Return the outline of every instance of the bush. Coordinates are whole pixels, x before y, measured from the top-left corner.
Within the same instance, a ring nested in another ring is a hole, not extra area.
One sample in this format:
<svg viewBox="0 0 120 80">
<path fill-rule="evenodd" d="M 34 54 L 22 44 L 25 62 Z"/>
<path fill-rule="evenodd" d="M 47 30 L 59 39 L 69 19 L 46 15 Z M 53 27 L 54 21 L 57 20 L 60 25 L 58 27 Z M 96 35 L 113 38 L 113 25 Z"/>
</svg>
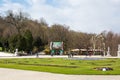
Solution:
<svg viewBox="0 0 120 80">
<path fill-rule="evenodd" d="M 33 53 L 37 53 L 38 52 L 38 48 L 36 47 L 34 47 L 32 51 Z"/>
<path fill-rule="evenodd" d="M 18 56 L 27 56 L 27 53 L 18 53 Z"/>
<path fill-rule="evenodd" d="M 3 50 L 1 46 L 0 49 L 1 52 Z"/>
<path fill-rule="evenodd" d="M 46 49 L 44 50 L 45 54 L 49 55 L 50 54 L 50 50 L 48 49 Z"/>
</svg>

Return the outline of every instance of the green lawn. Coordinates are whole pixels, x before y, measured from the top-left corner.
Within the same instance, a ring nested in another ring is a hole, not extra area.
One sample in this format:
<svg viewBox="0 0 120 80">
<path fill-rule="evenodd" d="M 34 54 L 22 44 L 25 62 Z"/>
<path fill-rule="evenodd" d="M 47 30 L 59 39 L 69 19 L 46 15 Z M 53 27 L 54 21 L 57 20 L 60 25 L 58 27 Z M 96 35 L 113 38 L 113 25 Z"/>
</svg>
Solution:
<svg viewBox="0 0 120 80">
<path fill-rule="evenodd" d="M 25 58 L 27 59 L 0 59 L 0 67 L 5 68 L 12 68 L 26 70 L 40 71 L 45 72 L 57 73 L 64 74 L 72 74 L 81 75 L 79 74 L 85 75 L 83 74 L 90 75 L 95 75 L 93 74 L 100 75 L 120 75 L 120 59 L 110 59 L 94 60 L 72 60 L 65 58 L 33 58 L 35 59 L 29 58 Z M 110 67 L 114 69 L 111 71 L 104 71 L 94 70 L 96 69 L 93 69 L 97 67 Z"/>
</svg>

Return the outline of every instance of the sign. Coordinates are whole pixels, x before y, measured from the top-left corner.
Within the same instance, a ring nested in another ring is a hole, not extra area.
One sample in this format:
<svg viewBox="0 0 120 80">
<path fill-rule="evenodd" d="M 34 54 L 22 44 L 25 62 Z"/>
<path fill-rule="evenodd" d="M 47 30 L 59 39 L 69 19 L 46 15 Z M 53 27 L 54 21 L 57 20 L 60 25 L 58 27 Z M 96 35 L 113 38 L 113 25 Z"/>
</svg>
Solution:
<svg viewBox="0 0 120 80">
<path fill-rule="evenodd" d="M 63 42 L 51 42 L 50 45 L 51 49 L 63 49 Z"/>
</svg>

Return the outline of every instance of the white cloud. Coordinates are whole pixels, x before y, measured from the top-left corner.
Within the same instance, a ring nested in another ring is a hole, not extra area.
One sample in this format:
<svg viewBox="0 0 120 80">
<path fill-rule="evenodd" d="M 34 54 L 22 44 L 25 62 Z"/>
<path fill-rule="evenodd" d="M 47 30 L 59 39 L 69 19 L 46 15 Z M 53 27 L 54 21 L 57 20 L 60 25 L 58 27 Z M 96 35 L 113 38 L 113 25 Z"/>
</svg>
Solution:
<svg viewBox="0 0 120 80">
<path fill-rule="evenodd" d="M 120 23 L 119 25 L 120 17 L 120 10 L 119 12 L 120 6 L 120 0 L 50 0 L 52 1 L 47 3 L 47 0 L 23 0 L 26 1 L 29 5 L 29 7 L 19 3 L 12 3 L 11 1 L 5 0 L 4 1 L 6 2 L 1 6 L 0 10 L 6 10 L 10 9 L 15 10 L 22 9 L 27 12 L 35 19 L 40 19 L 41 17 L 45 18 L 48 23 L 48 24 L 52 24 L 57 23 L 69 25 L 71 29 L 78 31 L 89 32 L 94 32 L 98 33 L 104 30 L 113 30 L 115 32 L 120 32 L 119 29 Z M 52 4 L 53 2 L 54 4 L 54 5 Z"/>
<path fill-rule="evenodd" d="M 46 0 L 25 0 L 26 2 L 32 6 L 45 3 Z"/>
<path fill-rule="evenodd" d="M 120 32 L 118 31 L 117 31 L 118 29 L 120 19 L 119 10 L 120 7 L 116 5 L 116 3 L 118 4 L 117 2 L 120 1 L 120 0 L 118 0 L 118 1 L 113 3 L 113 0 L 75 0 L 75 3 L 74 2 L 74 0 L 71 0 L 67 1 L 63 0 L 61 1 L 66 1 L 62 3 L 68 3 L 65 5 L 69 6 L 66 8 L 66 7 L 62 9 L 64 10 L 63 13 L 66 12 L 67 15 L 62 17 L 65 17 L 66 19 L 65 23 L 72 26 L 71 27 L 72 29 L 77 30 L 88 32 L 100 32 L 104 30 L 115 30 L 113 31 Z M 73 5 L 74 3 L 76 5 Z M 115 15 L 118 14 L 117 16 Z M 115 29 L 116 28 L 116 31 Z"/>
<path fill-rule="evenodd" d="M 4 3 L 0 6 L 0 13 L 2 13 L 3 11 L 3 13 L 9 10 L 13 10 L 13 12 L 16 12 L 21 9 L 24 9 L 24 6 L 20 5 L 22 4 L 16 3 L 12 3 L 11 0 L 3 0 Z"/>
</svg>

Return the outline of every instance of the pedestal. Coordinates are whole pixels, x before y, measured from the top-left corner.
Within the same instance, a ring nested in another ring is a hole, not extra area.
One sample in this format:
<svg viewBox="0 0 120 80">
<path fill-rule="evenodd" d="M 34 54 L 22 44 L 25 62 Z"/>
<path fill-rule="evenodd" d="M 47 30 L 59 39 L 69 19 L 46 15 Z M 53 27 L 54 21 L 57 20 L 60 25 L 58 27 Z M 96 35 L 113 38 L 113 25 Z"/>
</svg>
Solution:
<svg viewBox="0 0 120 80">
<path fill-rule="evenodd" d="M 17 48 L 14 55 L 17 56 L 18 54 L 18 50 Z"/>
<path fill-rule="evenodd" d="M 111 56 L 110 53 L 110 47 L 108 47 L 107 56 L 106 54 L 107 57 Z"/>
<path fill-rule="evenodd" d="M 120 57 L 120 51 L 117 51 L 117 57 Z"/>
<path fill-rule="evenodd" d="M 108 52 L 106 56 L 109 57 L 111 56 Z"/>
<path fill-rule="evenodd" d="M 108 57 L 111 56 L 109 52 L 108 51 L 106 56 Z"/>
</svg>

